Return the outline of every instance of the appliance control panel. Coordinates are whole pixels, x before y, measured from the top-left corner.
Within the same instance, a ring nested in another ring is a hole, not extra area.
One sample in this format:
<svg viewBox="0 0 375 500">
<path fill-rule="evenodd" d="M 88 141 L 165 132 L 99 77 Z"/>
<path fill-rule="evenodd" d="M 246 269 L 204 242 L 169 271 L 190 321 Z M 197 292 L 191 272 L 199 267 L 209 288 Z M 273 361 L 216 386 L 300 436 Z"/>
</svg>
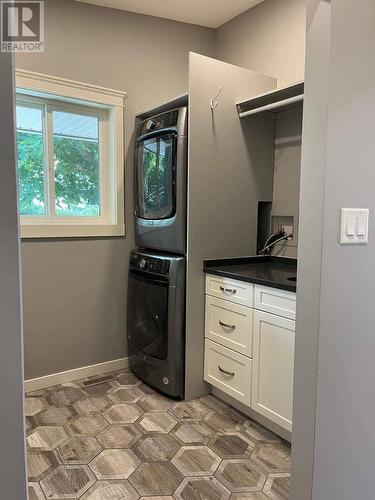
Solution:
<svg viewBox="0 0 375 500">
<path fill-rule="evenodd" d="M 136 254 L 132 253 L 130 260 L 130 268 L 153 273 L 165 275 L 168 275 L 169 271 L 170 263 L 168 260 L 149 256 L 140 254 Z"/>
<path fill-rule="evenodd" d="M 141 122 L 137 127 L 136 136 L 142 135 L 167 128 L 172 128 L 177 127 L 178 121 L 178 109 L 173 111 L 167 112 L 147 119 Z"/>
</svg>

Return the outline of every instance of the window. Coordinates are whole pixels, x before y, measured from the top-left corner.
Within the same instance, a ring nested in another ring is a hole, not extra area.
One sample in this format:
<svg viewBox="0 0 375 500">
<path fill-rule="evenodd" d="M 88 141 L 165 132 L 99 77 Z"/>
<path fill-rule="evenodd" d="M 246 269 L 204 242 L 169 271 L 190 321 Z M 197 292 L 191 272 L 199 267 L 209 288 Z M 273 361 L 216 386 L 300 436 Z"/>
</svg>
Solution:
<svg viewBox="0 0 375 500">
<path fill-rule="evenodd" d="M 17 72 L 16 122 L 17 127 L 18 175 L 19 207 L 22 237 L 116 236 L 124 234 L 123 167 L 123 106 L 119 98 L 124 99 L 124 94 L 112 96 L 112 91 L 26 72 Z"/>
</svg>

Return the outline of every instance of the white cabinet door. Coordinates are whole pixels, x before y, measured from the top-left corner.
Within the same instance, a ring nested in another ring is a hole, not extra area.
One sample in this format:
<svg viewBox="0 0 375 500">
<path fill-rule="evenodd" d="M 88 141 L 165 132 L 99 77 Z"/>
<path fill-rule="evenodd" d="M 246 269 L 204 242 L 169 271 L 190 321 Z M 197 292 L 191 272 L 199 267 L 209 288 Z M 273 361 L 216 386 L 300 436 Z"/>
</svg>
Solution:
<svg viewBox="0 0 375 500">
<path fill-rule="evenodd" d="M 272 421 L 289 431 L 292 431 L 293 380 L 294 364 L 295 321 L 256 310 L 254 317 L 252 396 L 252 408 Z"/>
</svg>

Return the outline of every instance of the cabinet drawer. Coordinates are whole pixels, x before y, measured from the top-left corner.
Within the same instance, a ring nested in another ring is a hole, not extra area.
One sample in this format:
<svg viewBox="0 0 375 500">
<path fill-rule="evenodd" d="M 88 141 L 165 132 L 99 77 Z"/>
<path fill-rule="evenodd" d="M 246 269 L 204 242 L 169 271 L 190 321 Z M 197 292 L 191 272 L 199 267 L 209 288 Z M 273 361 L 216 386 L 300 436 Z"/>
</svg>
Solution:
<svg viewBox="0 0 375 500">
<path fill-rule="evenodd" d="M 205 335 L 209 339 L 240 353 L 250 357 L 252 356 L 253 322 L 253 309 L 207 295 L 206 300 Z"/>
<path fill-rule="evenodd" d="M 292 292 L 282 290 L 258 285 L 255 285 L 254 296 L 254 308 L 260 310 L 271 313 L 276 315 L 294 320 L 296 313 L 296 294 Z"/>
<path fill-rule="evenodd" d="M 254 285 L 252 284 L 217 276 L 209 275 L 206 278 L 206 294 L 210 295 L 214 297 L 220 298 L 239 304 L 250 307 L 253 307 L 253 303 Z"/>
<path fill-rule="evenodd" d="M 250 407 L 251 395 L 251 386 L 252 360 L 227 348 L 215 343 L 210 340 L 206 339 L 205 344 L 205 356 L 204 377 L 206 381 L 244 404 Z"/>
</svg>

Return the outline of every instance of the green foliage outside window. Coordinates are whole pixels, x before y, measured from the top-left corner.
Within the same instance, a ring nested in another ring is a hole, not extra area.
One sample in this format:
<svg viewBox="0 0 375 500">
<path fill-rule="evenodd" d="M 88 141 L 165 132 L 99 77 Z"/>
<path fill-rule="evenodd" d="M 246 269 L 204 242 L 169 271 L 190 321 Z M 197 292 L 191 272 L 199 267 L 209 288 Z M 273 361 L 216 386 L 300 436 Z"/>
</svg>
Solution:
<svg viewBox="0 0 375 500">
<path fill-rule="evenodd" d="M 54 136 L 55 193 L 55 208 L 57 216 L 99 216 L 100 210 L 99 150 L 97 141 L 90 141 L 72 138 Z M 32 133 L 17 131 L 19 198 L 20 214 L 26 216 L 36 216 L 45 215 L 44 200 L 45 184 L 44 159 L 42 135 L 38 133 Z"/>
<path fill-rule="evenodd" d="M 38 133 L 17 132 L 18 160 L 18 178 L 19 208 L 20 214 L 26 216 L 37 216 L 44 215 L 44 174 L 43 151 L 43 146 L 42 135 Z"/>
<path fill-rule="evenodd" d="M 61 137 L 54 137 L 55 164 L 55 177 L 56 215 L 68 215 L 73 216 L 77 215 L 92 216 L 96 216 L 100 215 L 99 211 L 100 197 L 99 166 L 99 156 L 98 143 L 95 141 L 91 141 Z"/>
</svg>

